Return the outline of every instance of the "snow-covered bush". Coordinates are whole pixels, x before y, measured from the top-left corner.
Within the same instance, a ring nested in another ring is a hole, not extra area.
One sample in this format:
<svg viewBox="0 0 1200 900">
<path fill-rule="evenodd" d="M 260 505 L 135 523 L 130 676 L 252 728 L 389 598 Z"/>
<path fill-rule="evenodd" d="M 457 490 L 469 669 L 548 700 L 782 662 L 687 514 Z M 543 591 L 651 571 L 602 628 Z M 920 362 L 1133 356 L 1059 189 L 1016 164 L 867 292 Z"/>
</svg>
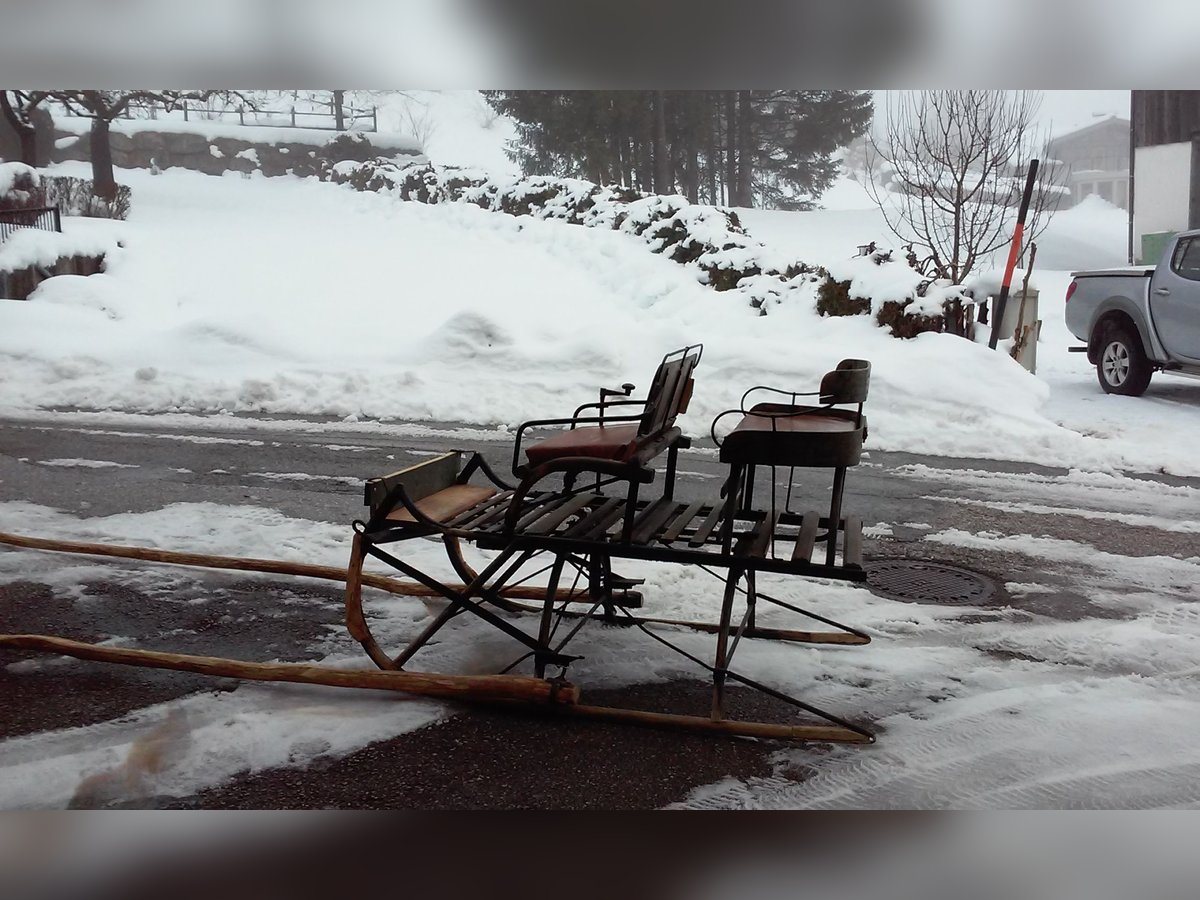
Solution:
<svg viewBox="0 0 1200 900">
<path fill-rule="evenodd" d="M 963 312 L 963 304 L 971 302 L 963 291 L 929 283 L 916 271 L 891 259 L 891 253 L 876 252 L 834 267 L 836 271 L 781 257 L 748 235 L 734 211 L 693 203 L 681 196 L 646 195 L 626 187 L 599 186 L 579 179 L 532 176 L 495 180 L 482 170 L 378 158 L 362 162 L 342 161 L 330 168 L 329 180 L 361 190 L 389 193 L 400 199 L 424 203 L 467 202 L 494 211 L 624 232 L 643 239 L 651 250 L 695 270 L 697 279 L 719 291 L 735 291 L 764 316 L 776 305 L 792 302 L 813 302 L 824 315 L 871 313 L 897 337 L 909 337 L 925 331 L 948 331 L 969 336 L 970 316 Z"/>
<path fill-rule="evenodd" d="M 908 260 L 900 261 L 894 258 L 893 251 L 876 249 L 871 243 L 863 254 L 837 263 L 821 270 L 823 279 L 818 289 L 817 311 L 822 315 L 844 315 L 873 314 L 879 326 L 889 328 L 895 337 L 908 338 L 924 332 L 948 332 L 969 338 L 973 337 L 973 300 L 968 289 L 945 280 L 933 280 L 926 277 Z"/>
<path fill-rule="evenodd" d="M 0 210 L 15 210 L 35 208 L 44 206 L 39 174 L 30 166 L 17 162 L 0 163 Z"/>
<path fill-rule="evenodd" d="M 110 202 L 95 196 L 94 186 L 91 180 L 67 176 L 42 174 L 22 163 L 10 162 L 0 164 L 0 210 L 11 210 L 56 207 L 65 215 L 124 220 L 129 214 L 131 203 L 131 189 L 125 185 L 117 185 L 115 197 Z"/>
<path fill-rule="evenodd" d="M 319 157 L 331 163 L 335 163 L 347 160 L 362 162 L 372 158 L 378 155 L 376 149 L 365 135 L 359 132 L 344 132 L 336 135 L 327 141 L 318 152 Z"/>
<path fill-rule="evenodd" d="M 92 180 L 67 176 L 43 175 L 41 179 L 46 206 L 57 206 L 63 215 L 124 220 L 128 217 L 131 207 L 132 194 L 129 186 L 118 184 L 111 202 L 95 196 Z"/>
</svg>

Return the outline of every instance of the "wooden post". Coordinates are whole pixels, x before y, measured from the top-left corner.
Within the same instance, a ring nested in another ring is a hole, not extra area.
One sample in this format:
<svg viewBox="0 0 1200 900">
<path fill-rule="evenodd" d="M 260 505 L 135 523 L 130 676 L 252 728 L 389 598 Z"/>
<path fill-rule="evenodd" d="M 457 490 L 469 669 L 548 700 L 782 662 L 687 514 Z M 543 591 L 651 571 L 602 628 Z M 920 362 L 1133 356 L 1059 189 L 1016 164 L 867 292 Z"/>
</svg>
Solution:
<svg viewBox="0 0 1200 900">
<path fill-rule="evenodd" d="M 185 99 L 182 103 L 183 118 L 186 123 L 189 119 L 187 102 Z"/>
<path fill-rule="evenodd" d="M 296 112 L 294 106 L 290 110 L 291 118 L 291 127 L 296 128 Z"/>
<path fill-rule="evenodd" d="M 245 124 L 244 119 L 244 107 L 239 106 L 238 112 L 239 116 L 239 124 L 243 125 Z"/>
</svg>

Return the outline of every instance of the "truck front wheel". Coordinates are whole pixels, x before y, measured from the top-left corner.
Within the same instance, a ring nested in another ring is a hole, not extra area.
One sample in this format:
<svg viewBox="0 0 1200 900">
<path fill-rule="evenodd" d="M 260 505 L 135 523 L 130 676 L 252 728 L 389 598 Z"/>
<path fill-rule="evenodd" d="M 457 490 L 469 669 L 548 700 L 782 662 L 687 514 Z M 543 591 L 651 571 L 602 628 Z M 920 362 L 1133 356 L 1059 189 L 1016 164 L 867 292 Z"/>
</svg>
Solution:
<svg viewBox="0 0 1200 900">
<path fill-rule="evenodd" d="M 1145 392 L 1151 379 L 1152 368 L 1143 350 L 1139 336 L 1126 325 L 1114 324 L 1107 327 L 1103 337 L 1100 356 L 1096 366 L 1099 383 L 1105 392 L 1138 397 Z"/>
</svg>

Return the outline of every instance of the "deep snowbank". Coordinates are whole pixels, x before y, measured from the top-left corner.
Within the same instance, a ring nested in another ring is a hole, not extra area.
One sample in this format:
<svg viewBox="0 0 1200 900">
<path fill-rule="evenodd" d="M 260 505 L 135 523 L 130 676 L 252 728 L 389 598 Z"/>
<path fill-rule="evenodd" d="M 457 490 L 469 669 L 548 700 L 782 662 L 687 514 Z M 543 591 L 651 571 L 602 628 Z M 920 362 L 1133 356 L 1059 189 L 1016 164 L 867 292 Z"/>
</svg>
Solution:
<svg viewBox="0 0 1200 900">
<path fill-rule="evenodd" d="M 782 304 L 764 318 L 738 300 L 698 284 L 693 273 L 651 253 L 628 235 L 489 213 L 468 205 L 426 206 L 307 180 L 218 178 L 173 170 L 159 177 L 123 171 L 139 200 L 129 220 L 119 225 L 125 246 L 110 253 L 107 273 L 86 278 L 60 277 L 45 283 L 27 304 L 0 304 L 0 411 L 8 414 L 55 407 L 141 411 L 239 411 L 514 424 L 525 418 L 568 412 L 603 386 L 630 380 L 644 387 L 661 353 L 695 340 L 707 344 L 693 404 L 684 424 L 692 434 L 705 434 L 714 414 L 735 405 L 743 389 L 762 382 L 809 390 L 841 357 L 864 357 L 875 364 L 869 411 L 873 446 L 887 449 L 1089 466 L 1167 467 L 1182 474 L 1198 470 L 1182 451 L 1128 433 L 1096 436 L 1062 427 L 1045 414 L 1052 387 L 1001 355 L 956 337 L 934 334 L 898 342 L 866 317 L 820 318 L 808 304 Z M 831 213 L 791 214 L 794 239 L 818 262 Z M 1071 371 L 1080 392 L 1090 375 L 1085 362 L 1074 356 Z M 1062 317 L 1047 301 L 1042 318 Z"/>
</svg>

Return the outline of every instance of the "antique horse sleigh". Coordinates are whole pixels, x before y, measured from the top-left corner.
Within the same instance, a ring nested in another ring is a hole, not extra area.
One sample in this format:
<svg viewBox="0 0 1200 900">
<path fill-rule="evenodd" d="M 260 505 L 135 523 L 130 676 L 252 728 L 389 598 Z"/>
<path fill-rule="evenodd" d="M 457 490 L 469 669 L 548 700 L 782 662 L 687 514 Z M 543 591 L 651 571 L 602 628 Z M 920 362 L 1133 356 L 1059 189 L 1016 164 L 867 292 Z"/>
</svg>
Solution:
<svg viewBox="0 0 1200 900">
<path fill-rule="evenodd" d="M 674 420 L 688 408 L 703 347 L 694 344 L 664 356 L 644 399 L 632 399 L 630 383 L 621 390 L 600 389 L 599 401 L 582 405 L 568 418 L 527 421 L 516 431 L 511 466 L 515 484 L 505 483 L 479 454 L 450 451 L 403 470 L 365 482 L 366 519 L 356 521 L 348 569 L 57 542 L 0 534 L 0 541 L 18 546 L 345 580 L 346 625 L 380 672 L 292 664 L 256 663 L 91 645 L 43 635 L 0 635 L 0 647 L 51 652 L 98 660 L 246 678 L 390 689 L 446 698 L 536 707 L 561 714 L 757 737 L 862 743 L 874 740 L 868 729 L 749 677 L 732 666 L 743 639 L 843 645 L 867 644 L 868 634 L 759 591 L 757 577 L 763 573 L 863 582 L 862 521 L 841 511 L 846 468 L 858 464 L 867 427 L 862 408 L 868 392 L 870 364 L 846 359 L 823 377 L 818 390 L 807 394 L 766 387 L 750 388 L 738 408 L 719 415 L 711 429 L 727 471 L 719 497 L 686 501 L 675 499 L 678 453 L 691 445 Z M 583 657 L 567 652 L 582 628 L 592 622 L 634 627 L 692 662 L 712 679 L 708 716 L 582 704 L 580 690 L 565 678 L 570 665 Z M 717 622 L 692 622 L 639 615 L 641 581 L 617 574 L 621 560 L 646 560 L 700 567 L 724 584 Z M 439 674 L 408 669 L 415 656 L 459 615 L 473 616 L 514 641 L 520 655 L 496 675 Z M 446 601 L 406 646 L 384 649 L 362 607 L 364 586 Z M 791 477 L 783 509 L 777 508 L 775 472 L 800 466 L 833 469 L 828 510 L 792 511 Z M 762 693 L 806 715 L 804 721 L 748 721 L 727 715 L 727 686 L 731 683 Z M 440 539 L 461 585 L 420 569 L 404 552 L 404 541 Z M 762 603 L 824 625 L 826 630 L 788 630 L 760 625 L 755 616 Z M 681 628 L 714 636 L 711 661 L 671 642 Z M 368 557 L 384 562 L 409 580 L 363 572 Z M 465 541 L 485 552 L 489 561 L 477 572 L 462 554 Z M 771 468 L 766 502 L 755 508 L 757 471 Z M 659 459 L 666 456 L 660 491 L 650 493 Z M 737 415 L 738 420 L 722 439 L 716 425 Z M 513 673 L 527 662 L 533 674 Z M 771 401 L 746 405 L 766 393 Z M 529 583 L 546 574 L 544 587 Z"/>
<path fill-rule="evenodd" d="M 570 704 L 558 708 L 574 714 L 711 731 L 802 740 L 863 742 L 873 740 L 867 729 L 750 678 L 731 666 L 743 638 L 852 645 L 869 643 L 869 635 L 766 594 L 757 588 L 758 573 L 776 573 L 863 582 L 861 520 L 840 514 L 846 468 L 858 463 L 867 426 L 862 412 L 871 368 L 864 360 L 846 360 L 823 377 L 814 405 L 801 405 L 799 393 L 760 386 L 745 393 L 740 407 L 717 418 L 741 417 L 723 441 L 712 428 L 728 471 L 721 497 L 686 502 L 674 499 L 678 452 L 690 445 L 674 422 L 687 409 L 702 348 L 696 344 L 665 356 L 643 400 L 629 399 L 630 384 L 620 391 L 601 389 L 599 401 L 582 405 L 570 418 L 527 421 L 516 432 L 512 458 L 513 486 L 502 480 L 479 454 L 453 451 L 365 484 L 366 520 L 356 522 L 345 606 L 349 631 L 382 670 L 401 670 L 458 615 L 472 614 L 512 638 L 523 653 L 508 668 L 529 661 L 538 680 L 557 670 L 549 685 L 564 683 L 567 668 L 580 657 L 568 653 L 571 642 L 588 621 L 634 626 L 710 673 L 712 684 L 710 715 L 696 716 Z M 643 617 L 629 611 L 642 604 L 638 581 L 617 574 L 613 561 L 645 560 L 703 567 L 725 585 L 718 622 L 693 622 Z M 448 603 L 406 646 L 387 651 L 376 640 L 362 606 L 361 566 L 371 556 L 442 595 Z M 765 509 L 753 508 L 756 467 L 827 466 L 835 471 L 828 512 L 776 510 L 774 482 Z M 809 714 L 817 723 L 749 722 L 726 717 L 726 685 L 732 682 L 766 694 Z M 395 545 L 416 538 L 440 538 L 463 585 L 453 588 L 413 564 Z M 768 629 L 755 621 L 759 603 L 769 604 L 828 626 L 823 631 Z M 672 643 L 662 632 L 681 628 L 713 634 L 715 645 L 711 663 Z M 540 606 L 516 601 L 507 591 L 527 584 L 529 565 L 548 578 Z M 465 541 L 494 554 L 480 572 L 470 566 L 461 551 Z M 645 488 L 656 479 L 655 460 L 666 454 L 662 489 L 649 497 Z M 526 443 L 530 433 L 552 427 L 561 429 L 543 440 Z M 750 397 L 766 392 L 775 398 L 746 408 Z M 521 628 L 521 618 L 530 619 L 535 627 Z"/>
</svg>

